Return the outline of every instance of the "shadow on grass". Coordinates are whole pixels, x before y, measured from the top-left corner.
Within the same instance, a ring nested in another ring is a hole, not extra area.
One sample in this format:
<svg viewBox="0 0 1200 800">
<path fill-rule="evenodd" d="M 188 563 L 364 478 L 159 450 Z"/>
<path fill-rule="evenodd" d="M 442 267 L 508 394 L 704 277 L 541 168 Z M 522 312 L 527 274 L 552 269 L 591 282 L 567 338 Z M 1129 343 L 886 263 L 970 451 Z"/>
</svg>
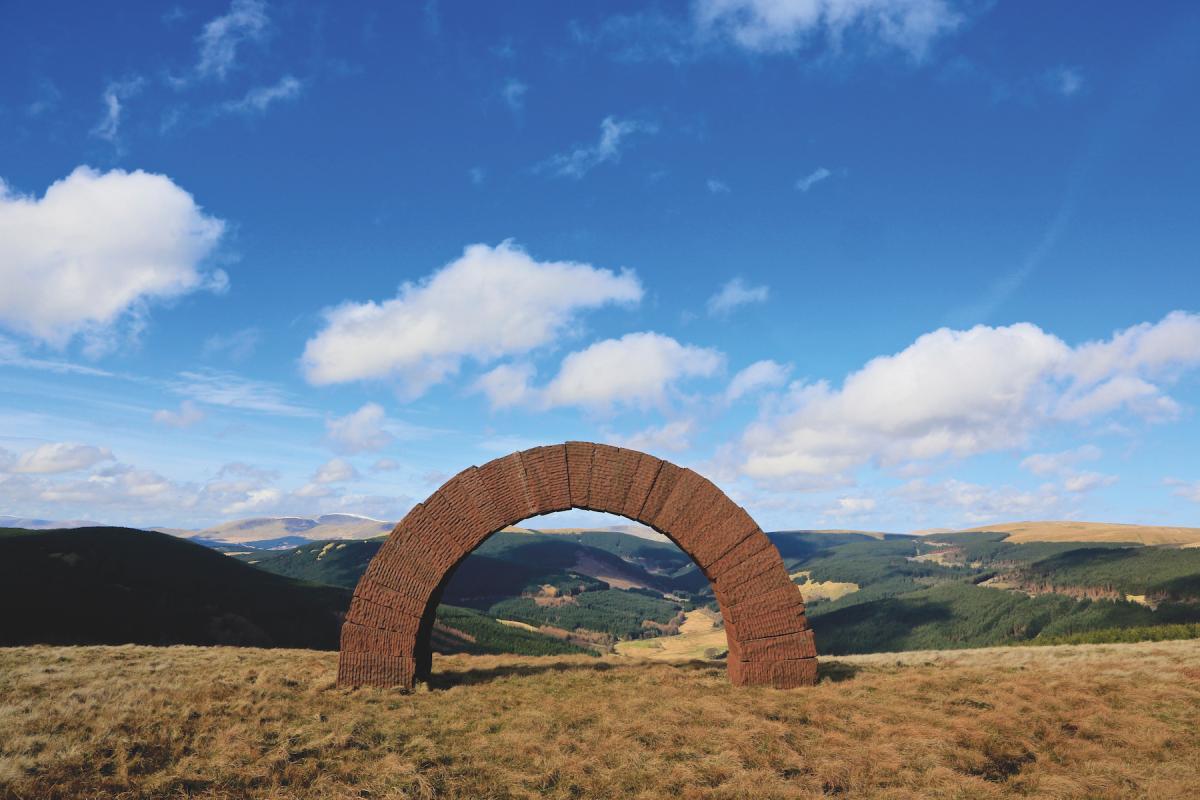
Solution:
<svg viewBox="0 0 1200 800">
<path fill-rule="evenodd" d="M 539 664 L 520 664 L 481 668 L 443 670 L 433 673 L 426 683 L 431 690 L 443 690 L 458 686 L 477 685 L 508 677 L 529 677 L 554 673 L 588 672 L 599 673 L 615 670 L 626 670 L 649 666 L 659 666 L 692 672 L 725 671 L 725 662 L 696 659 L 691 661 L 671 662 L 640 661 L 622 664 L 600 661 L 589 663 L 559 661 Z M 818 661 L 818 681 L 841 682 L 855 677 L 861 668 L 848 663 Z"/>
<path fill-rule="evenodd" d="M 861 671 L 861 667 L 848 663 L 818 659 L 818 683 L 827 681 L 836 683 L 852 679 Z"/>
<path fill-rule="evenodd" d="M 455 686 L 476 685 L 507 677 L 524 677 L 555 673 L 582 672 L 605 672 L 619 667 L 605 662 L 587 663 L 561 662 L 551 662 L 542 664 L 524 664 L 508 665 L 486 668 L 476 668 L 461 670 L 447 670 L 434 672 L 427 681 L 429 688 L 436 690 L 451 688 Z"/>
</svg>

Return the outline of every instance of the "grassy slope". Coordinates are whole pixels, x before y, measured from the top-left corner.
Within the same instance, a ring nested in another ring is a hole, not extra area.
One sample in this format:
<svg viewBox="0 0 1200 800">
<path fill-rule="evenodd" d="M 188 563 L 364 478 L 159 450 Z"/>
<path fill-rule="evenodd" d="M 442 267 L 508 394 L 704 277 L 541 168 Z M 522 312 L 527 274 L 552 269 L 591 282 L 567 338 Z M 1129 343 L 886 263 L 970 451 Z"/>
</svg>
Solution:
<svg viewBox="0 0 1200 800">
<path fill-rule="evenodd" d="M 214 648 L 28 648 L 0 652 L 0 796 L 40 798 L 189 796 L 197 798 L 488 797 L 758 798 L 885 797 L 897 800 L 936 797 L 1045 797 L 1107 800 L 1191 798 L 1200 779 L 1200 642 L 990 650 L 857 657 L 825 662 L 820 686 L 790 691 L 731 687 L 720 667 L 668 665 L 585 658 L 437 657 L 433 690 L 404 695 L 388 690 L 334 689 L 336 657 L 332 653 Z"/>
<path fill-rule="evenodd" d="M 1193 604 L 1163 605 L 1156 612 L 1133 603 L 1077 599 L 1056 595 L 1029 597 L 1021 593 L 981 587 L 974 583 L 1001 570 L 1042 570 L 1041 575 L 1062 575 L 1062 586 L 1092 586 L 1117 574 L 1125 575 L 1130 593 L 1143 594 L 1155 587 L 1190 587 L 1200 573 L 1200 559 L 1190 550 L 1129 549 L 1127 545 L 1053 542 L 1010 543 L 1003 533 L 957 533 L 920 539 L 890 538 L 884 542 L 814 543 L 819 548 L 807 557 L 788 561 L 790 568 L 809 570 L 814 579 L 857 582 L 861 590 L 838 600 L 810 604 L 809 611 L 821 653 L 862 653 L 936 647 L 976 647 L 1084 634 L 1121 629 L 1200 621 L 1200 606 Z M 907 560 L 934 549 L 933 541 L 957 545 L 973 568 Z"/>
<path fill-rule="evenodd" d="M 0 644 L 55 643 L 239 644 L 244 645 L 337 648 L 341 616 L 349 604 L 349 593 L 339 588 L 305 584 L 263 572 L 207 548 L 165 534 L 117 528 L 84 528 L 63 530 L 0 532 L 0 608 L 7 610 L 0 626 Z"/>
<path fill-rule="evenodd" d="M 1146 545 L 1173 544 L 1200 544 L 1200 528 L 1193 528 L 1065 521 L 1023 521 L 975 528 L 971 531 L 1002 531 L 1008 535 L 1008 540 L 1015 543 L 1036 541 L 1115 542 L 1135 542 Z M 935 535 L 929 538 L 939 538 Z"/>
</svg>

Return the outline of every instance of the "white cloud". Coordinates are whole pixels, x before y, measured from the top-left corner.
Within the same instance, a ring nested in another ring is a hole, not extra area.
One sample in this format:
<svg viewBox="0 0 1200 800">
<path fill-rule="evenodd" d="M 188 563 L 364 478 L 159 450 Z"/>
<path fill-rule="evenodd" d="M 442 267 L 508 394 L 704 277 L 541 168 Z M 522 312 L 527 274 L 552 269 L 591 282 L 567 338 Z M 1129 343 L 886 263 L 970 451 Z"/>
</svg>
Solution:
<svg viewBox="0 0 1200 800">
<path fill-rule="evenodd" d="M 243 499 L 230 503 L 221 509 L 221 513 L 232 516 L 278 508 L 284 499 L 284 493 L 276 488 L 262 488 L 249 490 Z"/>
<path fill-rule="evenodd" d="M 468 176 L 474 186 L 479 186 L 483 184 L 486 178 L 486 171 L 481 167 L 473 167 L 468 170 Z"/>
<path fill-rule="evenodd" d="M 367 403 L 357 410 L 345 416 L 327 421 L 327 439 L 332 447 L 339 452 L 350 454 L 380 450 L 392 443 L 395 438 L 386 430 L 387 418 L 384 408 L 376 403 Z"/>
<path fill-rule="evenodd" d="M 708 313 L 713 316 L 721 316 L 729 314 L 738 307 L 749 304 L 766 302 L 769 295 L 769 289 L 766 285 L 754 287 L 747 286 L 741 277 L 735 277 L 722 286 L 720 290 L 708 299 L 707 304 Z"/>
<path fill-rule="evenodd" d="M 292 401 L 285 391 L 273 384 L 246 378 L 230 372 L 211 369 L 198 369 L 181 373 L 167 385 L 172 392 L 205 404 L 291 417 L 319 417 L 316 411 L 299 405 Z"/>
<path fill-rule="evenodd" d="M 565 357 L 558 373 L 541 392 L 541 402 L 546 407 L 577 406 L 597 410 L 606 410 L 617 404 L 646 408 L 666 406 L 668 394 L 681 379 L 692 377 L 711 377 L 723 367 L 722 353 L 712 349 L 681 344 L 673 338 L 652 332 L 640 332 L 598 342 Z"/>
<path fill-rule="evenodd" d="M 929 483 L 922 480 L 914 480 L 899 488 L 895 493 L 898 497 L 912 502 L 926 510 L 939 508 L 948 509 L 959 519 L 971 525 L 983 524 L 1008 520 L 1059 518 L 1070 515 L 1062 497 L 1049 484 L 1036 490 L 1023 490 L 1010 487 L 990 487 L 949 478 L 939 483 Z"/>
<path fill-rule="evenodd" d="M 14 473 L 37 474 L 53 474 L 77 471 L 89 468 L 104 461 L 114 460 L 110 449 L 74 443 L 48 443 L 22 453 L 10 469 Z"/>
<path fill-rule="evenodd" d="M 1063 482 L 1063 489 L 1068 492 L 1077 493 L 1087 492 L 1099 488 L 1112 485 L 1117 482 L 1117 477 L 1093 472 L 1082 472 L 1068 475 Z"/>
<path fill-rule="evenodd" d="M 600 137 L 596 144 L 588 146 L 579 146 L 569 152 L 555 155 L 540 165 L 539 169 L 546 169 L 559 176 L 579 179 L 601 164 L 619 161 L 629 136 L 636 133 L 656 133 L 657 127 L 651 124 L 635 120 L 619 120 L 610 115 L 602 120 Z"/>
<path fill-rule="evenodd" d="M 223 354 L 233 361 L 238 362 L 245 360 L 253 354 L 261 339 L 261 331 L 257 328 L 251 327 L 239 330 L 227 335 L 217 334 L 208 337 L 204 342 L 202 348 L 202 354 L 206 359 Z"/>
<path fill-rule="evenodd" d="M 947 456 L 960 457 L 1021 446 L 1034 429 L 1063 421 L 1088 420 L 1120 410 L 1150 421 L 1162 419 L 1164 409 L 1176 406 L 1159 385 L 1199 363 L 1200 317 L 1175 311 L 1158 323 L 1139 325 L 1113 335 L 1112 339 L 1070 347 L 1060 339 L 1027 322 L 1005 327 L 978 326 L 966 331 L 943 329 L 924 335 L 898 354 L 878 357 L 850 375 L 835 389 L 825 381 L 793 384 L 784 403 L 748 428 L 741 441 L 741 471 L 754 478 L 769 480 L 843 473 L 871 462 L 886 467 Z M 1138 383 L 1137 393 L 1121 390 L 1130 382 Z"/>
<path fill-rule="evenodd" d="M 724 182 L 720 180 L 712 178 L 709 178 L 706 182 L 706 187 L 710 193 L 715 194 L 730 193 L 730 187 Z"/>
<path fill-rule="evenodd" d="M 227 13 L 206 23 L 198 39 L 199 55 L 195 70 L 198 77 L 223 80 L 237 67 L 237 51 L 244 42 L 263 40 L 269 26 L 269 19 L 266 10 L 266 4 L 260 0 L 233 0 Z"/>
<path fill-rule="evenodd" d="M 118 139 L 123 108 L 123 102 L 133 97 L 140 92 L 146 82 L 140 76 L 121 81 L 110 82 L 106 87 L 102 97 L 104 105 L 104 115 L 90 133 L 115 145 Z"/>
<path fill-rule="evenodd" d="M 794 52 L 810 46 L 814 40 L 824 38 L 832 50 L 838 50 L 849 35 L 858 35 L 873 45 L 880 45 L 899 50 L 918 60 L 923 58 L 934 41 L 957 28 L 963 17 L 945 0 L 698 0 L 694 7 L 695 24 L 702 35 L 725 39 L 751 52 Z"/>
<path fill-rule="evenodd" d="M 1164 484 L 1169 486 L 1174 487 L 1173 494 L 1193 502 L 1200 503 L 1200 481 L 1189 482 L 1173 478 L 1168 478 L 1164 480 Z"/>
<path fill-rule="evenodd" d="M 1054 453 L 1040 453 L 1032 454 L 1022 460 L 1020 466 L 1035 475 L 1042 476 L 1065 474 L 1071 472 L 1074 467 L 1081 463 L 1095 461 L 1101 458 L 1103 454 L 1100 448 L 1093 445 L 1085 445 L 1078 448 Z"/>
<path fill-rule="evenodd" d="M 627 436 L 609 436 L 610 443 L 653 454 L 660 452 L 682 452 L 688 450 L 692 444 L 690 438 L 695 427 L 695 421 L 691 419 L 682 419 L 669 422 L 661 426 L 653 426 Z"/>
<path fill-rule="evenodd" d="M 178 412 L 163 408 L 153 413 L 153 421 L 158 424 L 179 428 L 188 428 L 204 420 L 207 416 L 205 412 L 189 399 L 181 402 Z"/>
<path fill-rule="evenodd" d="M 319 484 L 329 484 L 356 480 L 360 475 L 351 463 L 341 458 L 333 458 L 321 466 L 313 476 L 312 481 Z"/>
<path fill-rule="evenodd" d="M 501 90 L 501 95 L 509 109 L 515 113 L 523 110 L 525 101 L 525 96 L 528 90 L 528 85 L 515 78 L 508 78 Z"/>
<path fill-rule="evenodd" d="M 1084 78 L 1080 68 L 1073 66 L 1059 66 L 1045 72 L 1045 79 L 1050 89 L 1065 97 L 1074 96 L 1084 88 Z"/>
<path fill-rule="evenodd" d="M 859 517 L 868 515 L 875 510 L 877 503 L 875 499 L 867 497 L 859 497 L 848 496 L 837 498 L 833 506 L 826 508 L 823 512 L 825 517 L 842 518 Z"/>
<path fill-rule="evenodd" d="M 507 408 L 529 403 L 536 393 L 530 384 L 535 372 L 532 365 L 524 363 L 517 364 L 501 364 L 481 376 L 474 384 L 474 389 L 487 397 L 492 408 Z"/>
<path fill-rule="evenodd" d="M 125 318 L 137 323 L 145 314 L 149 302 L 171 299 L 201 289 L 223 289 L 227 278 L 221 270 L 205 272 L 200 265 L 219 243 L 225 223 L 204 214 L 191 195 L 163 175 L 115 170 L 103 174 L 83 166 L 51 185 L 41 199 L 12 194 L 0 181 L 0 278 L 5 288 L 0 294 L 0 324 L 59 348 L 77 334 L 85 334 L 101 349 L 118 321 Z"/>
<path fill-rule="evenodd" d="M 549 344 L 566 334 L 580 311 L 615 303 L 630 304 L 640 301 L 644 290 L 634 273 L 625 270 L 619 273 L 574 262 L 538 262 L 509 241 L 494 248 L 481 244 L 468 246 L 458 259 L 418 283 L 404 283 L 397 297 L 383 302 L 348 303 L 325 311 L 325 328 L 307 342 L 302 361 L 307 380 L 318 385 L 377 378 L 398 378 L 408 395 L 414 397 L 457 372 L 464 358 L 486 363 L 510 355 L 519 355 Z"/>
<path fill-rule="evenodd" d="M 383 472 L 394 471 L 400 468 L 400 464 L 396 460 L 388 458 L 379 458 L 371 466 L 371 471 L 376 472 Z"/>
<path fill-rule="evenodd" d="M 258 114 L 264 113 L 268 107 L 277 102 L 294 99 L 299 96 L 304 87 L 303 82 L 291 75 L 285 75 L 276 84 L 251 88 L 241 99 L 228 101 L 221 105 L 221 110 L 227 113 Z"/>
<path fill-rule="evenodd" d="M 815 185 L 831 177 L 833 173 L 828 169 L 824 167 L 819 167 L 812 172 L 796 181 L 795 188 L 802 192 L 807 192 Z"/>
<path fill-rule="evenodd" d="M 754 393 L 765 389 L 776 388 L 785 384 L 791 369 L 790 365 L 783 365 L 771 360 L 761 360 L 750 365 L 737 373 L 730 382 L 726 390 L 725 396 L 728 401 L 732 402 Z"/>
</svg>

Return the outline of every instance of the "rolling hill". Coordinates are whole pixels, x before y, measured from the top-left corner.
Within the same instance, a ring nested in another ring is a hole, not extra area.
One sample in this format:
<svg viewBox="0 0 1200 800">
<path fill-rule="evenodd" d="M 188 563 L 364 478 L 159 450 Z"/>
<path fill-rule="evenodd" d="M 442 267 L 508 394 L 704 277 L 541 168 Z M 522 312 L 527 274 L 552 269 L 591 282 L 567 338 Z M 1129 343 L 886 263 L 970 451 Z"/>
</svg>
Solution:
<svg viewBox="0 0 1200 800">
<path fill-rule="evenodd" d="M 161 533 L 119 528 L 80 528 L 65 530 L 30 531 L 7 529 L 0 531 L 0 601 L 9 612 L 0 625 L 0 644 L 218 644 L 335 649 L 349 593 L 338 587 L 304 583 L 260 571 L 204 547 Z"/>
<path fill-rule="evenodd" d="M 1017 543 L 1026 542 L 1119 542 L 1158 545 L 1170 544 L 1186 546 L 1200 546 L 1200 528 L 1153 526 L 1129 524 L 1064 521 L 1026 521 L 985 526 L 969 529 L 964 532 L 1003 532 L 1008 534 L 1006 541 Z"/>
<path fill-rule="evenodd" d="M 261 570 L 212 549 L 162 533 L 120 528 L 80 528 L 63 530 L 0 529 L 0 602 L 9 612 L 0 623 L 0 646 L 35 644 L 178 644 L 337 649 L 342 619 L 352 596 L 348 588 L 300 580 Z M 474 609 L 439 606 L 434 646 L 443 653 L 513 653 L 536 655 L 592 652 L 547 635 L 506 626 Z"/>
</svg>

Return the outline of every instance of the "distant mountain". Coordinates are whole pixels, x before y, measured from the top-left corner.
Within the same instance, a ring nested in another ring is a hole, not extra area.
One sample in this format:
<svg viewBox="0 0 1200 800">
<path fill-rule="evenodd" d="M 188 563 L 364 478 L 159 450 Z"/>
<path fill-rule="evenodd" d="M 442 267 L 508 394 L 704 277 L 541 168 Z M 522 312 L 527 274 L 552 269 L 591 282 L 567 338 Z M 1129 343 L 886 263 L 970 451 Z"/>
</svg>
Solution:
<svg viewBox="0 0 1200 800">
<path fill-rule="evenodd" d="M 96 522 L 83 520 L 50 520 L 31 518 L 26 518 L 4 515 L 0 515 L 0 528 L 14 528 L 34 530 L 51 529 L 64 529 L 88 527 L 95 527 L 101 524 Z"/>
<path fill-rule="evenodd" d="M 261 517 L 237 520 L 194 531 L 167 531 L 173 534 L 204 542 L 217 542 L 227 544 L 245 544 L 258 549 L 273 549 L 298 545 L 308 541 L 329 540 L 360 540 L 387 534 L 394 528 L 395 523 L 352 514 L 327 514 L 315 518 L 295 517 Z"/>
</svg>

